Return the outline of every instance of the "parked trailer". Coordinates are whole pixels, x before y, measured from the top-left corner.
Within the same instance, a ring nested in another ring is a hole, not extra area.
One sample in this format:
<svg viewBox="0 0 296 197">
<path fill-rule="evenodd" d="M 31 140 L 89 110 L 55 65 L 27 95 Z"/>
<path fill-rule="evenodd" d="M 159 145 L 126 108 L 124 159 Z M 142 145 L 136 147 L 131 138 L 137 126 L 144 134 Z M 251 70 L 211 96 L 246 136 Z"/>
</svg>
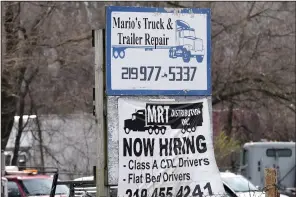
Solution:
<svg viewBox="0 0 296 197">
<path fill-rule="evenodd" d="M 241 174 L 248 178 L 252 183 L 262 188 L 264 187 L 264 168 L 276 168 L 278 177 L 277 178 L 278 182 L 278 186 L 282 189 L 289 189 L 296 188 L 296 178 L 295 149 L 296 145 L 295 142 L 251 142 L 244 144 L 241 156 L 241 164 L 240 170 Z"/>
<path fill-rule="evenodd" d="M 204 58 L 204 53 L 205 55 L 203 40 L 195 36 L 195 29 L 190 27 L 190 25 L 184 21 L 180 20 L 176 20 L 175 35 L 175 41 L 176 45 L 174 46 L 164 46 L 160 45 L 150 46 L 145 46 L 123 45 L 114 45 L 112 46 L 113 56 L 116 60 L 118 57 L 122 59 L 125 58 L 126 50 L 126 49 L 131 48 L 142 48 L 146 50 L 144 51 L 151 51 L 155 49 L 168 49 L 169 51 L 169 55 L 168 53 L 169 58 L 174 59 L 181 57 L 185 63 L 186 63 L 190 62 L 191 58 L 195 58 L 198 63 L 202 62 Z"/>
</svg>

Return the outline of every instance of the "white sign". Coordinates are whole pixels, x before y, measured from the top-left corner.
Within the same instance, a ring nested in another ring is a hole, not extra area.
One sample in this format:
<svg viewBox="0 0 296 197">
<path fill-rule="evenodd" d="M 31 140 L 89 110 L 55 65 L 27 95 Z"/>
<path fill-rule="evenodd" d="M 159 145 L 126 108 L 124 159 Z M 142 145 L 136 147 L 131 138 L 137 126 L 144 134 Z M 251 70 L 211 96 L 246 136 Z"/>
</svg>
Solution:
<svg viewBox="0 0 296 197">
<path fill-rule="evenodd" d="M 183 9 L 178 13 L 171 9 L 157 8 L 125 7 L 116 7 L 112 6 L 107 8 L 106 13 L 106 30 L 107 42 L 106 46 L 107 62 L 107 95 L 211 95 L 210 45 L 210 9 Z"/>
<path fill-rule="evenodd" d="M 119 98 L 118 104 L 119 118 L 119 169 L 118 196 L 123 197 L 155 197 L 162 196 L 185 197 L 200 197 L 208 195 L 213 195 L 217 196 L 225 193 L 215 159 L 211 137 L 210 118 L 207 99 L 203 99 L 183 103 L 177 102 L 146 102 L 124 98 Z"/>
</svg>

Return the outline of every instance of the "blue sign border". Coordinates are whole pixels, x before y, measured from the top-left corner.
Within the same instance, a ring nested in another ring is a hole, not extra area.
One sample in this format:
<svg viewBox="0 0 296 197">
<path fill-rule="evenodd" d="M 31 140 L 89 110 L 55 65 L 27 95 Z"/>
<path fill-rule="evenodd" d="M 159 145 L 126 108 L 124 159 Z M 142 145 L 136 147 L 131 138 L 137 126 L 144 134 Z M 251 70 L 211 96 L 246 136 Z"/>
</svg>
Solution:
<svg viewBox="0 0 296 197">
<path fill-rule="evenodd" d="M 113 11 L 122 12 L 151 12 L 170 13 L 163 8 L 145 7 L 133 7 L 111 6 L 106 6 L 106 66 L 106 92 L 108 96 L 133 95 L 144 95 L 148 96 L 157 95 L 165 95 L 169 96 L 169 95 L 192 96 L 211 95 L 212 92 L 211 87 L 211 10 L 208 8 L 185 8 L 180 11 L 180 13 L 185 13 L 206 14 L 207 16 L 207 71 L 208 69 L 207 76 L 207 90 L 189 90 L 185 91 L 179 90 L 115 90 L 111 89 L 111 29 L 111 24 L 112 20 L 111 15 Z"/>
</svg>

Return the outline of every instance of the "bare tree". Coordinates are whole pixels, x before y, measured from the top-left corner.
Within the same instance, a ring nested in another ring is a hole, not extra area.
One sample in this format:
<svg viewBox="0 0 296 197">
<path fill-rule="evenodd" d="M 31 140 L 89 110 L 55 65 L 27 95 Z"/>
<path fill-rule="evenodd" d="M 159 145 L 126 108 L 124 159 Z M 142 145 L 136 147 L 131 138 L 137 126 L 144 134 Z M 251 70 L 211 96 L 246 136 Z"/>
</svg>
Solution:
<svg viewBox="0 0 296 197">
<path fill-rule="evenodd" d="M 44 79 L 49 78 L 46 72 L 46 65 L 50 70 L 51 77 L 56 74 L 56 69 L 63 60 L 51 60 L 54 54 L 47 54 L 56 52 L 56 48 L 63 47 L 70 43 L 77 43 L 91 38 L 90 34 L 73 36 L 72 38 L 68 36 L 67 39 L 54 42 L 54 47 L 50 48 L 48 44 L 49 40 L 48 35 L 44 32 L 49 23 L 51 23 L 53 13 L 55 13 L 57 8 L 55 2 L 36 3 L 32 2 L 3 2 L 5 21 L 4 25 L 5 33 L 5 51 L 2 72 L 2 126 L 2 149 L 5 149 L 13 123 L 14 115 L 19 115 L 18 130 L 15 142 L 14 154 L 12 164 L 16 165 L 20 146 L 20 141 L 25 124 L 23 121 L 23 114 L 32 114 L 32 111 L 37 114 L 37 108 L 46 113 L 50 113 L 49 109 L 59 109 L 60 106 L 52 107 L 53 103 L 45 102 L 49 100 L 42 94 L 40 98 L 40 90 L 48 91 L 45 83 L 40 84 Z M 34 106 L 30 105 L 29 92 L 35 98 L 35 102 Z M 64 106 L 67 99 L 63 99 L 60 103 Z M 58 94 L 63 94 L 65 90 L 58 90 Z M 31 16 L 27 17 L 30 10 Z M 78 108 L 82 106 L 78 104 Z M 68 103 L 68 106 L 72 104 Z"/>
<path fill-rule="evenodd" d="M 2 87 L 1 92 L 2 104 L 1 123 L 2 121 L 1 128 L 2 137 L 1 140 L 1 150 L 5 149 L 12 127 L 13 127 L 14 117 L 16 110 L 17 95 L 15 89 L 15 85 L 16 81 L 14 80 L 16 72 L 11 71 L 13 66 L 17 63 L 13 60 L 9 62 L 10 68 L 3 66 L 1 68 L 1 76 L 2 74 L 1 81 Z M 18 33 L 17 29 L 19 21 L 17 19 L 17 12 L 18 6 L 14 5 L 16 3 L 9 2 L 5 2 L 2 7 L 4 15 L 4 42 L 2 42 L 2 47 L 5 53 L 3 55 L 7 57 L 12 56 L 17 48 L 18 44 Z M 17 86 L 20 86 L 20 82 L 18 82 Z"/>
<path fill-rule="evenodd" d="M 176 7 L 210 7 L 212 11 L 212 76 L 213 104 L 215 109 L 229 109 L 228 120 L 225 128 L 227 135 L 235 137 L 242 136 L 242 142 L 252 139 L 265 138 L 287 140 L 295 138 L 295 38 L 295 2 L 2 2 L 4 23 L 4 57 L 2 69 L 2 125 L 2 149 L 5 148 L 13 123 L 14 114 L 20 115 L 34 113 L 40 115 L 58 114 L 61 120 L 73 113 L 92 112 L 93 65 L 94 52 L 91 46 L 91 30 L 105 27 L 105 5 L 110 5 Z M 46 146 L 50 140 L 44 130 L 44 121 L 40 119 L 39 134 L 35 133 L 40 145 L 39 149 L 46 159 L 49 154 L 54 158 L 58 152 Z M 76 150 L 79 154 L 87 158 L 89 147 L 84 147 L 82 151 L 74 144 L 66 144 Z M 244 119 L 237 118 L 239 123 L 234 119 L 238 111 L 256 114 Z M 62 166 L 73 162 L 65 157 L 63 163 L 56 159 L 56 163 Z M 18 134 L 20 137 L 25 124 L 20 121 Z M 64 135 L 62 130 L 57 129 L 52 135 Z M 255 119 L 261 123 L 259 127 L 254 126 Z M 17 154 L 18 141 L 14 152 Z M 84 141 L 90 140 L 86 134 Z"/>
<path fill-rule="evenodd" d="M 217 108 L 229 108 L 228 123 L 228 127 L 232 127 L 232 108 L 238 108 L 251 111 L 255 113 L 260 112 L 259 117 L 266 116 L 264 111 L 268 110 L 279 114 L 290 114 L 289 116 L 295 117 L 295 71 L 294 67 L 295 63 L 295 2 L 222 2 L 203 4 L 212 8 L 212 61 L 213 105 Z M 170 5 L 177 7 L 187 6 L 180 2 L 169 2 Z M 296 121 L 291 119 L 283 125 L 294 125 Z M 191 6 L 201 5 L 201 2 L 196 2 Z M 257 132 L 261 132 L 259 127 Z M 290 138 L 286 135 L 286 140 Z"/>
<path fill-rule="evenodd" d="M 4 60 L 4 68 L 2 71 L 3 77 L 12 76 L 9 81 L 11 84 L 11 90 L 4 88 L 3 93 L 15 95 L 14 103 L 8 103 L 4 102 L 4 107 L 14 109 L 9 118 L 11 121 L 16 112 L 20 117 L 18 124 L 18 130 L 15 142 L 14 155 L 11 163 L 16 166 L 20 144 L 20 141 L 24 125 L 23 120 L 23 116 L 25 113 L 26 101 L 25 101 L 29 91 L 29 87 L 40 69 L 38 64 L 43 63 L 38 56 L 36 58 L 36 52 L 39 56 L 39 48 L 35 45 L 40 38 L 38 35 L 38 26 L 43 23 L 45 19 L 52 11 L 52 7 L 43 11 L 33 22 L 32 26 L 29 28 L 25 27 L 21 18 L 23 14 L 23 6 L 21 2 L 5 2 L 4 6 L 5 12 L 5 33 L 7 42 L 6 43 L 6 52 Z M 6 132 L 8 137 L 10 127 Z M 29 111 L 27 108 L 27 114 Z"/>
</svg>

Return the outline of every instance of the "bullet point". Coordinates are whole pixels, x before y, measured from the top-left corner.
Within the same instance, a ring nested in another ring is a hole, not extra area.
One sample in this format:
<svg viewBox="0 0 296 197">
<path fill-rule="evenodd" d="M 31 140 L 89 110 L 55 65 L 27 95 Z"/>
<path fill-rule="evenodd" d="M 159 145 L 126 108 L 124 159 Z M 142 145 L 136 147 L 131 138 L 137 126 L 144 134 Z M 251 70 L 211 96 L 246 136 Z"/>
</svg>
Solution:
<svg viewBox="0 0 296 197">
<path fill-rule="evenodd" d="M 123 181 L 126 181 L 126 179 L 123 179 Z"/>
<path fill-rule="evenodd" d="M 126 167 L 126 165 L 123 165 L 123 167 Z"/>
</svg>

